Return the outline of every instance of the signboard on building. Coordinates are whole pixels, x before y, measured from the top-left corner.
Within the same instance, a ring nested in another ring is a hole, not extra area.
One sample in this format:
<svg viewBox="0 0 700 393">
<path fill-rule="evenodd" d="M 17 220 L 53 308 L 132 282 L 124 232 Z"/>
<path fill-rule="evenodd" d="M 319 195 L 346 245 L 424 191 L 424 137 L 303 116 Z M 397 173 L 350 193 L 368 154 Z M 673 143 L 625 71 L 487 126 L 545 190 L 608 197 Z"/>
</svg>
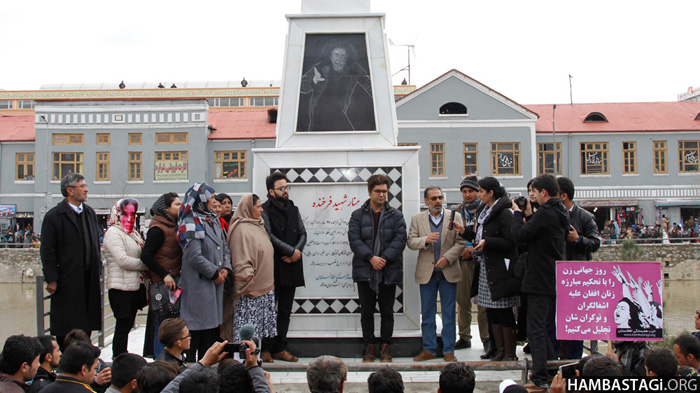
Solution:
<svg viewBox="0 0 700 393">
<path fill-rule="evenodd" d="M 156 161 L 155 166 L 155 180 L 159 181 L 184 180 L 188 180 L 188 160 L 163 160 L 161 161 Z"/>
<path fill-rule="evenodd" d="M 634 341 L 638 340 L 651 341 L 659 341 L 663 339 L 662 280 L 660 262 L 588 262 L 569 261 L 556 263 L 557 287 L 557 317 L 556 324 L 557 338 L 563 340 L 587 340 L 591 339 L 604 340 Z"/>
<path fill-rule="evenodd" d="M 4 204 L 0 205 L 0 217 L 5 218 L 15 218 L 16 216 L 16 205 L 14 204 Z"/>
</svg>

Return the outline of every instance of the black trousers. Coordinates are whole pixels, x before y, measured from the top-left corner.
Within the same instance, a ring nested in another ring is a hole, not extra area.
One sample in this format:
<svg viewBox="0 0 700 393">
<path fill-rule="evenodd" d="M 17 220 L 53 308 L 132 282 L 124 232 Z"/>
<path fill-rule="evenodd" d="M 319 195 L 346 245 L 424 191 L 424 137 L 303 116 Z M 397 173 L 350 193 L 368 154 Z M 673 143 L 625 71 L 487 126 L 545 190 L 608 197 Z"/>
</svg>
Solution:
<svg viewBox="0 0 700 393">
<path fill-rule="evenodd" d="M 287 336 L 289 328 L 291 312 L 295 296 L 296 287 L 291 286 L 275 285 L 275 295 L 277 303 L 277 333 L 271 353 L 277 353 L 283 351 L 288 350 L 288 343 Z"/>
<path fill-rule="evenodd" d="M 210 329 L 194 331 L 190 329 L 191 339 L 191 344 L 190 348 L 187 352 L 187 362 L 193 362 L 201 360 L 208 349 L 216 342 L 220 339 L 218 327 Z"/>
<path fill-rule="evenodd" d="M 394 320 L 393 306 L 395 301 L 396 284 L 391 284 L 387 285 L 383 283 L 379 284 L 378 294 L 371 289 L 369 282 L 357 282 L 361 314 L 361 325 L 365 344 L 371 344 L 376 341 L 375 334 L 374 314 L 378 302 L 381 319 L 380 333 L 381 337 L 380 343 L 385 344 L 391 344 L 393 334 Z"/>
<path fill-rule="evenodd" d="M 556 359 L 552 344 L 547 331 L 548 318 L 552 309 L 555 307 L 555 297 L 551 296 L 531 294 L 527 294 L 527 331 L 533 363 L 533 372 L 531 378 L 532 382 L 538 384 L 542 384 L 546 383 L 549 377 L 547 370 L 547 360 L 552 360 Z"/>
<path fill-rule="evenodd" d="M 135 291 L 125 291 L 114 289 L 108 289 L 108 296 L 111 309 L 116 320 L 115 329 L 112 346 L 113 358 L 128 351 L 128 336 L 130 331 L 133 327 L 138 310 L 144 307 L 146 301 L 145 288 Z"/>
</svg>

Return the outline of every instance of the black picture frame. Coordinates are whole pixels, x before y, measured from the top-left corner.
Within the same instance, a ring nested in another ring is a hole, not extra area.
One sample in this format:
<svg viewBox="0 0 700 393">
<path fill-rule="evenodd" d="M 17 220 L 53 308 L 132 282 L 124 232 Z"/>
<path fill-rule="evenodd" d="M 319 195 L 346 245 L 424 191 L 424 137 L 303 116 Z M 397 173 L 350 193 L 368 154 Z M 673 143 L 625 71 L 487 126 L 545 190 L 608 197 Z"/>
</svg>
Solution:
<svg viewBox="0 0 700 393">
<path fill-rule="evenodd" d="M 333 132 L 376 131 L 376 125 L 374 104 L 365 33 L 350 33 L 346 34 L 306 34 L 305 41 L 296 130 L 298 132 Z"/>
</svg>

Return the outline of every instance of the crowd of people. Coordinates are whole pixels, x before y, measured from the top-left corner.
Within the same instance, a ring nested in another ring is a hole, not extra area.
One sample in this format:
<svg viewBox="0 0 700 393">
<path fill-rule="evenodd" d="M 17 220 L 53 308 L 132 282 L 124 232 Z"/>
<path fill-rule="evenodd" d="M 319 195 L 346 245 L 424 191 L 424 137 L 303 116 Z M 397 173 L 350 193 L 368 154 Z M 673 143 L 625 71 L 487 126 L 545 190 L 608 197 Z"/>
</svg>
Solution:
<svg viewBox="0 0 700 393">
<path fill-rule="evenodd" d="M 620 228 L 613 222 L 607 221 L 601 235 L 604 244 L 616 244 L 625 239 L 631 239 L 640 244 L 665 244 L 686 242 L 694 242 L 698 241 L 698 226 L 697 221 L 693 216 L 682 225 L 675 223 L 668 223 L 664 214 L 662 216 L 662 223 L 666 222 L 666 225 L 661 224 L 651 225 L 639 225 L 633 224 L 626 228 Z"/>
<path fill-rule="evenodd" d="M 258 357 L 259 351 L 254 340 L 245 340 L 245 353 L 241 361 L 231 359 L 225 341 L 212 344 L 198 362 L 189 365 L 179 362 L 178 358 L 165 358 L 150 362 L 137 354 L 123 353 L 113 358 L 109 365 L 100 359 L 100 349 L 92 345 L 88 337 L 78 329 L 66 337 L 67 347 L 62 352 L 54 336 L 31 337 L 22 335 L 9 336 L 0 355 L 0 392 L 9 393 L 99 392 L 116 393 L 184 393 L 275 392 L 269 373 L 264 371 Z M 549 391 L 553 393 L 564 393 L 571 390 L 566 380 L 575 379 L 583 390 L 600 390 L 600 388 L 585 388 L 587 382 L 599 378 L 639 377 L 672 379 L 676 381 L 674 391 L 697 391 L 700 378 L 700 340 L 697 333 L 680 335 L 673 343 L 673 349 L 662 346 L 647 347 L 644 342 L 618 342 L 607 355 L 595 354 L 584 357 L 577 363 L 561 367 L 553 377 Z M 323 355 L 311 360 L 306 368 L 307 383 L 310 393 L 343 393 L 347 381 L 348 368 L 344 361 L 334 356 Z M 475 370 L 464 362 L 451 362 L 444 366 L 439 375 L 437 393 L 472 393 L 477 386 Z M 380 367 L 367 378 L 367 390 L 371 393 L 404 393 L 405 387 L 401 373 L 391 367 Z M 164 321 L 161 326 L 161 337 L 174 337 L 187 331 L 183 321 L 178 318 Z M 533 390 L 505 378 L 499 385 L 499 393 L 524 393 Z M 183 349 L 182 338 L 173 340 L 166 338 L 166 351 Z M 696 327 L 699 320 L 696 314 Z"/>
<path fill-rule="evenodd" d="M 204 183 L 195 183 L 181 198 L 174 191 L 160 196 L 149 210 L 152 218 L 145 240 L 135 224 L 140 201 L 132 198 L 121 199 L 112 206 L 109 229 L 102 235 L 94 210 L 86 203 L 89 190 L 83 175 L 71 173 L 60 182 L 64 200 L 46 214 L 42 228 L 41 256 L 47 290 L 51 295 L 50 329 L 59 351 L 69 354 L 69 338 L 80 332 L 86 337 L 100 326 L 100 264 L 106 260 L 105 280 L 116 323 L 112 349 L 114 360 L 127 353 L 129 334 L 138 310 L 148 306 L 150 315 L 145 354 L 159 360 L 142 368 L 152 373 L 144 385 L 160 379 L 174 385 L 162 391 L 177 391 L 178 386 L 214 380 L 206 367 L 219 362 L 224 343 L 245 341 L 262 362 L 299 361 L 288 346 L 287 336 L 296 288 L 304 285 L 303 252 L 308 237 L 298 208 L 289 197 L 290 187 L 284 174 L 276 172 L 266 178 L 267 201 L 254 194 L 243 195 L 234 211 L 231 198 Z M 357 285 L 365 362 L 392 362 L 395 289 L 404 279 L 404 248 L 418 250 L 415 277 L 420 293 L 422 346 L 413 361 L 427 361 L 441 356 L 445 362 L 457 362 L 454 350 L 471 347 L 471 303 L 478 305 L 478 324 L 485 351 L 481 358 L 497 361 L 515 361 L 517 341 L 527 339 L 533 365 L 529 389 L 548 389 L 553 382 L 546 360 L 582 358 L 583 341 L 559 341 L 554 337 L 556 288 L 555 261 L 589 261 L 602 242 L 592 214 L 574 204 L 575 186 L 569 178 L 541 175 L 528 182 L 528 197 L 512 198 L 497 178 L 468 176 L 459 184 L 464 202 L 454 209 L 446 209 L 441 187 L 427 186 L 423 196 L 427 210 L 414 215 L 407 226 L 401 211 L 389 205 L 390 178 L 378 173 L 367 180 L 368 199 L 352 213 L 348 226 L 348 242 L 352 255 L 352 279 Z M 96 377 L 89 362 L 67 369 L 68 377 L 83 381 Z M 437 299 L 441 301 L 442 327 L 442 348 L 437 347 Z M 630 353 L 644 354 L 644 350 L 634 347 L 617 356 L 622 364 L 630 363 Z M 375 336 L 374 314 L 378 307 L 380 319 L 379 338 Z M 82 347 L 80 356 L 91 357 L 95 352 Z M 328 356 L 316 360 L 322 365 L 332 361 Z M 140 392 L 161 390 L 139 387 Z M 249 375 L 255 382 L 261 375 Z"/>
<path fill-rule="evenodd" d="M 39 248 L 40 244 L 40 235 L 33 231 L 33 227 L 30 223 L 23 227 L 19 223 L 14 228 L 4 229 L 0 234 L 0 243 L 3 247 L 14 248 Z"/>
</svg>

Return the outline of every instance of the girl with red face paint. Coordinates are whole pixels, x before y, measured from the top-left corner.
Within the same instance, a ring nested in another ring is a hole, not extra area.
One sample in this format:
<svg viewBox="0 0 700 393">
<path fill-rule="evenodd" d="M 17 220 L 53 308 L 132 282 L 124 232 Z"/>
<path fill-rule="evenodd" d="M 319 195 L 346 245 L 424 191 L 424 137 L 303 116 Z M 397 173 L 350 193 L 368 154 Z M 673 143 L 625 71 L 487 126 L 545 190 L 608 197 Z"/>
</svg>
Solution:
<svg viewBox="0 0 700 393">
<path fill-rule="evenodd" d="M 144 242 L 135 226 L 137 212 L 139 203 L 136 199 L 126 198 L 117 202 L 111 210 L 110 227 L 105 234 L 104 239 L 102 256 L 107 261 L 106 278 L 109 300 L 116 322 L 114 337 L 112 345 L 113 356 L 115 357 L 122 353 L 127 352 L 128 335 L 133 326 L 137 312 L 146 305 L 146 291 L 141 279 L 148 268 L 141 262 L 140 257 Z"/>
</svg>

